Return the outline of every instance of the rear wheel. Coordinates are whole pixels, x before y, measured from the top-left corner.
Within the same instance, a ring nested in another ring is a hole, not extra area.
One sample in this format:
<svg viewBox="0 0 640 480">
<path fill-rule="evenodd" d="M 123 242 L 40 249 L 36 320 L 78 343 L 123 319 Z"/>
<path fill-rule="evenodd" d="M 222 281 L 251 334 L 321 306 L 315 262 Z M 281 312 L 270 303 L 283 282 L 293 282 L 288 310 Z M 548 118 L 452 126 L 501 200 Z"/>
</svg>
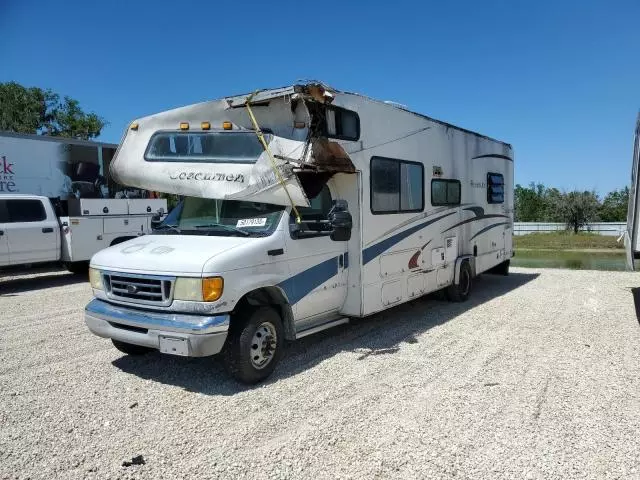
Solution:
<svg viewBox="0 0 640 480">
<path fill-rule="evenodd" d="M 455 302 L 462 302 L 467 300 L 470 294 L 472 283 L 472 274 L 469 262 L 465 261 L 460 267 L 459 280 L 457 284 L 454 283 L 447 288 L 446 293 L 449 300 Z"/>
<path fill-rule="evenodd" d="M 222 353 L 225 366 L 230 375 L 242 383 L 255 384 L 267 378 L 274 370 L 281 355 L 284 342 L 284 332 L 281 319 L 277 312 L 269 307 L 261 307 L 239 313 L 246 316 L 238 318 L 231 325 L 225 346 Z"/>
<path fill-rule="evenodd" d="M 65 268 L 70 272 L 74 274 L 84 274 L 88 272 L 89 262 L 85 261 L 78 262 L 68 262 L 64 264 Z"/>
<path fill-rule="evenodd" d="M 141 355 L 146 354 L 154 350 L 151 348 L 137 345 L 123 342 L 113 339 L 112 340 L 113 345 L 120 351 L 126 354 L 131 355 Z"/>
</svg>

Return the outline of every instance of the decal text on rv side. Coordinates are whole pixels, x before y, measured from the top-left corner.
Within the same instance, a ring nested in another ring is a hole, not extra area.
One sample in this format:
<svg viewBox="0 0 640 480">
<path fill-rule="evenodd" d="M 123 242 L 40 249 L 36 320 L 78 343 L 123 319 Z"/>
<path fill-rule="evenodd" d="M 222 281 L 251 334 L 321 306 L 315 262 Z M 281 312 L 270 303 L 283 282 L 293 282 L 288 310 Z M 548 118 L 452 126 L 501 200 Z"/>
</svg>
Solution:
<svg viewBox="0 0 640 480">
<path fill-rule="evenodd" d="M 169 176 L 173 180 L 177 179 L 182 180 L 193 180 L 218 181 L 237 182 L 244 183 L 244 174 L 226 174 L 220 173 L 216 174 L 200 172 L 178 172 Z"/>
</svg>

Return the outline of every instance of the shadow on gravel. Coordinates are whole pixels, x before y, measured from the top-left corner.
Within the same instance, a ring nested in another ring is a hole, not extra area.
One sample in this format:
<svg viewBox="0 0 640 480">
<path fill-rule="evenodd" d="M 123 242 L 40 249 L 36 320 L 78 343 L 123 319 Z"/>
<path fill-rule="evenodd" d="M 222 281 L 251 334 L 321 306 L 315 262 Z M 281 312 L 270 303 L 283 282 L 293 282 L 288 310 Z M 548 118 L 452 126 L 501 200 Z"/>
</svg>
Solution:
<svg viewBox="0 0 640 480">
<path fill-rule="evenodd" d="M 523 273 L 511 273 L 508 277 L 489 275 L 484 275 L 475 282 L 473 291 L 468 301 L 461 303 L 451 303 L 444 301 L 441 294 L 435 293 L 363 319 L 352 319 L 350 323 L 327 330 L 291 343 L 286 348 L 280 363 L 271 377 L 256 387 L 242 385 L 227 377 L 219 358 L 185 358 L 166 356 L 155 352 L 141 357 L 123 356 L 113 361 L 113 365 L 125 372 L 147 379 L 181 387 L 186 390 L 211 395 L 232 395 L 236 393 L 262 387 L 305 371 L 337 354 L 347 351 L 359 354 L 355 361 L 364 360 L 371 355 L 392 355 L 399 351 L 403 343 L 420 343 L 416 337 L 434 327 L 454 319 L 463 312 L 516 289 L 537 278 L 539 274 Z"/>
<path fill-rule="evenodd" d="M 24 292 L 39 290 L 55 287 L 64 286 L 88 282 L 88 274 L 74 274 L 64 271 L 58 269 L 54 269 L 27 271 L 21 271 L 17 274 L 10 271 L 3 271 L 0 277 L 0 297 L 4 297 L 15 296 Z M 12 278 L 5 279 L 8 275 Z M 22 276 L 13 276 L 18 274 Z"/>
</svg>

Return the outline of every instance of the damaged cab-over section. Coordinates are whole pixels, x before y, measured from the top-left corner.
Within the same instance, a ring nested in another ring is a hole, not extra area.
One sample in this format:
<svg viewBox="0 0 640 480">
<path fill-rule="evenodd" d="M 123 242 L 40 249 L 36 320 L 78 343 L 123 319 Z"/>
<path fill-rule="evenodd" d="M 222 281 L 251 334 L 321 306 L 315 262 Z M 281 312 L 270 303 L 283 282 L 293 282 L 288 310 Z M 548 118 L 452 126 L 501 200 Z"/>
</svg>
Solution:
<svg viewBox="0 0 640 480">
<path fill-rule="evenodd" d="M 359 117 L 356 113 L 332 104 L 335 97 L 330 88 L 315 82 L 281 89 L 269 90 L 183 107 L 136 120 L 129 127 L 111 165 L 111 174 L 117 182 L 149 190 L 191 196 L 221 199 L 248 200 L 273 204 L 306 206 L 335 172 L 355 172 L 356 168 L 340 142 L 357 141 L 360 135 Z"/>
</svg>

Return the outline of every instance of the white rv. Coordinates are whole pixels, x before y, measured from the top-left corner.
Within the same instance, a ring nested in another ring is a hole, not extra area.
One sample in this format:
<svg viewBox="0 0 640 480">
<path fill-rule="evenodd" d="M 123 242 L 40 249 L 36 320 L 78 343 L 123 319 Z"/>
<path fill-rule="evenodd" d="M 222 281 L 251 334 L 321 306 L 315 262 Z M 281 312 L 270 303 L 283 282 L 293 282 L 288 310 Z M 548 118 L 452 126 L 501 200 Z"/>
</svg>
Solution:
<svg viewBox="0 0 640 480">
<path fill-rule="evenodd" d="M 283 340 L 293 340 L 345 322 L 350 317 L 364 317 L 444 288 L 452 301 L 463 301 L 470 294 L 473 277 L 490 269 L 506 275 L 512 255 L 513 191 L 513 152 L 510 145 L 391 104 L 313 83 L 205 102 L 138 119 L 128 127 L 110 170 L 115 180 L 126 185 L 183 195 L 183 201 L 153 234 L 98 252 L 91 261 L 90 279 L 95 299 L 86 306 L 85 322 L 94 334 L 112 339 L 118 350 L 135 355 L 155 349 L 173 355 L 204 356 L 221 352 L 229 372 L 242 382 L 257 382 L 271 374 L 282 352 Z"/>
<path fill-rule="evenodd" d="M 640 234 L 639 230 L 640 224 L 640 197 L 639 193 L 640 181 L 640 112 L 637 118 L 635 130 L 631 176 L 631 181 L 627 217 L 627 229 L 625 235 L 625 247 L 627 256 L 627 265 L 629 269 L 636 270 L 636 262 L 640 257 Z"/>
</svg>

